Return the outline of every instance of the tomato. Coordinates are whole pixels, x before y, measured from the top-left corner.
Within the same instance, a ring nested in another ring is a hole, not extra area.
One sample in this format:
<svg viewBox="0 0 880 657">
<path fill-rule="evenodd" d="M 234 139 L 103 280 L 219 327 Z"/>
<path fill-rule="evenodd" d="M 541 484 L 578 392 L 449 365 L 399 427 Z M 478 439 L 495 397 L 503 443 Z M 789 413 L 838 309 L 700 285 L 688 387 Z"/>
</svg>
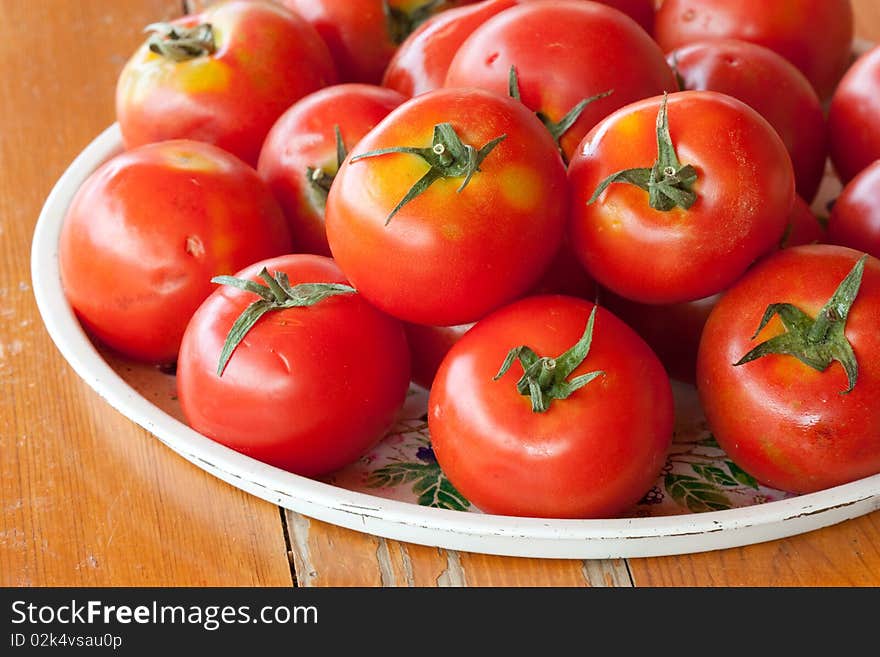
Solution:
<svg viewBox="0 0 880 657">
<path fill-rule="evenodd" d="M 834 204 L 831 213 L 828 228 L 828 239 L 830 243 L 846 246 L 869 253 L 876 257 L 880 257 L 880 159 L 860 173 L 846 185 Z"/>
<path fill-rule="evenodd" d="M 457 50 L 469 35 L 489 18 L 514 5 L 521 0 L 485 0 L 478 3 L 443 12 L 427 20 L 402 43 L 385 69 L 382 84 L 410 97 L 442 87 L 450 64 Z"/>
<path fill-rule="evenodd" d="M 782 141 L 770 124 L 747 105 L 729 96 L 709 91 L 687 91 L 669 95 L 667 108 L 665 98 L 655 97 L 631 105 L 606 118 L 584 140 L 570 166 L 571 213 L 570 238 L 576 255 L 599 284 L 627 298 L 645 303 L 674 303 L 699 299 L 721 292 L 743 274 L 753 262 L 780 242 L 794 198 L 794 181 L 791 161 Z"/>
<path fill-rule="evenodd" d="M 183 138 L 205 141 L 220 146 L 255 166 L 262 142 L 275 120 L 294 102 L 303 96 L 335 81 L 336 74 L 329 52 L 314 29 L 299 17 L 277 5 L 260 1 L 234 1 L 217 4 L 201 13 L 187 16 L 168 24 L 155 24 L 153 34 L 127 62 L 119 77 L 116 94 L 116 113 L 126 148 L 164 140 Z"/>
<path fill-rule="evenodd" d="M 410 378 L 409 357 L 405 335 L 400 323 L 380 313 L 350 288 L 339 290 L 309 306 L 276 307 L 259 317 L 224 365 L 220 358 L 230 329 L 260 295 L 225 284 L 213 292 L 194 314 L 183 338 L 177 372 L 178 395 L 186 420 L 194 429 L 220 443 L 263 462 L 305 476 L 319 476 L 334 471 L 358 458 L 387 432 L 404 401 Z M 344 275 L 330 258 L 315 255 L 295 254 L 258 262 L 235 275 L 258 284 L 268 293 L 267 280 L 259 276 L 264 267 L 270 277 L 277 280 L 278 272 L 285 273 L 294 294 L 284 299 L 305 297 L 299 284 L 347 284 Z"/>
<path fill-rule="evenodd" d="M 429 326 L 407 323 L 403 323 L 410 349 L 412 381 L 426 389 L 430 389 L 439 366 L 450 349 L 474 324 L 469 324 L 447 327 Z"/>
<path fill-rule="evenodd" d="M 429 0 L 331 0 L 280 0 L 282 4 L 305 18 L 318 32 L 329 47 L 342 82 L 359 82 L 379 85 L 385 69 L 399 46 L 418 25 L 436 12 L 469 3 L 460 1 L 433 2 Z"/>
<path fill-rule="evenodd" d="M 598 290 L 595 282 L 585 270 L 576 256 L 567 240 L 564 240 L 562 245 L 550 265 L 536 284 L 530 291 L 529 295 L 546 294 L 561 294 L 593 300 L 594 301 Z"/>
<path fill-rule="evenodd" d="M 478 89 L 439 89 L 408 100 L 392 112 L 359 142 L 339 171 L 329 193 L 326 211 L 327 236 L 333 255 L 354 286 L 372 303 L 391 315 L 413 323 L 444 326 L 472 323 L 493 309 L 527 292 L 539 279 L 560 247 L 567 213 L 565 169 L 551 136 L 531 112 L 511 98 Z M 382 150 L 403 148 L 404 152 Z"/>
<path fill-rule="evenodd" d="M 174 363 L 188 319 L 212 290 L 210 277 L 233 272 L 257 260 L 285 253 L 292 248 L 290 235 L 281 210 L 257 173 L 231 154 L 207 143 L 179 140 L 143 146 L 118 155 L 96 170 L 80 187 L 66 214 L 60 235 L 59 258 L 61 278 L 67 298 L 85 327 L 104 343 L 123 354 L 139 360 L 163 364 Z"/>
<path fill-rule="evenodd" d="M 703 333 L 698 356 L 698 388 L 709 425 L 722 449 L 743 469 L 767 486 L 795 493 L 809 493 L 880 472 L 880 362 L 877 357 L 880 350 L 880 261 L 872 257 L 860 263 L 864 268 L 859 286 L 858 267 L 862 253 L 841 246 L 813 245 L 785 249 L 761 262 L 724 295 L 710 316 Z"/>
<path fill-rule="evenodd" d="M 301 252 L 330 255 L 324 224 L 324 211 L 328 190 L 347 149 L 354 145 L 405 98 L 396 92 L 376 86 L 352 83 L 330 86 L 313 93 L 297 102 L 279 118 L 267 136 L 260 154 L 258 170 L 281 204 Z M 342 141 L 337 145 L 336 129 Z"/>
<path fill-rule="evenodd" d="M 880 113 L 880 46 L 877 46 L 856 60 L 839 84 L 832 98 L 828 115 L 831 159 L 838 175 L 844 183 L 848 182 L 869 165 L 880 157 L 880 129 L 877 118 Z"/>
<path fill-rule="evenodd" d="M 615 316 L 585 300 L 559 295 L 528 297 L 495 312 L 478 322 L 450 351 L 440 367 L 430 393 L 428 418 L 431 442 L 439 464 L 455 488 L 484 512 L 506 515 L 567 518 L 610 517 L 622 513 L 638 501 L 657 479 L 672 439 L 673 403 L 670 383 L 658 359 L 640 337 Z M 524 366 L 516 355 L 536 364 Z"/>
<path fill-rule="evenodd" d="M 613 111 L 631 102 L 678 88 L 674 75 L 657 44 L 636 23 L 620 12 L 599 4 L 580 0 L 526 3 L 506 10 L 485 22 L 473 32 L 461 46 L 450 64 L 445 83 L 447 87 L 475 86 L 503 93 L 508 93 L 511 68 L 515 70 L 518 79 L 519 95 L 525 105 L 542 116 L 558 139 L 566 159 L 570 159 L 580 141 L 593 125 Z M 563 120 L 583 100 L 612 92 L 589 103 L 570 127 Z"/>
<path fill-rule="evenodd" d="M 770 122 L 779 134 L 791 155 L 798 194 L 809 202 L 813 200 L 824 175 L 827 156 L 827 144 L 825 115 L 819 99 L 811 84 L 796 67 L 772 50 L 752 43 L 733 39 L 715 39 L 688 44 L 670 53 L 668 59 L 677 70 L 686 90 L 710 90 L 728 94 L 744 101 Z"/>
<path fill-rule="evenodd" d="M 664 0 L 657 13 L 655 23 L 655 37 L 662 48 L 668 52 L 692 42 L 718 38 L 734 38 L 752 42 L 770 48 L 790 61 L 802 72 L 815 88 L 820 98 L 828 98 L 849 64 L 851 46 L 854 35 L 854 19 L 850 0 L 788 0 L 784 1 L 744 0 Z"/>
<path fill-rule="evenodd" d="M 800 196 L 796 196 L 789 218 L 789 222 L 779 246 L 784 249 L 795 246 L 828 242 L 828 228 L 816 215 L 809 206 Z"/>
</svg>

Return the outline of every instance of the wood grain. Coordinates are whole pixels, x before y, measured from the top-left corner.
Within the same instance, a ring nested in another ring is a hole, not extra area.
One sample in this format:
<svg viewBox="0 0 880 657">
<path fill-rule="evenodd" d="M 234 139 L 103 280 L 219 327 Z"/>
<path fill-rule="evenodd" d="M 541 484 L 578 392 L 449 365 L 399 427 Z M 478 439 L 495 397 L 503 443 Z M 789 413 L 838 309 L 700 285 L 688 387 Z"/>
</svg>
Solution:
<svg viewBox="0 0 880 657">
<path fill-rule="evenodd" d="M 30 290 L 29 251 L 35 220 L 51 186 L 76 153 L 113 120 L 113 92 L 119 69 L 141 39 L 140 26 L 180 14 L 180 0 L 90 0 L 81 3 L 56 0 L 3 0 L 0 4 L 0 226 L 0 586 L 95 585 L 292 585 L 279 509 L 232 488 L 186 462 L 111 408 L 78 378 L 59 355 L 44 330 Z"/>
</svg>

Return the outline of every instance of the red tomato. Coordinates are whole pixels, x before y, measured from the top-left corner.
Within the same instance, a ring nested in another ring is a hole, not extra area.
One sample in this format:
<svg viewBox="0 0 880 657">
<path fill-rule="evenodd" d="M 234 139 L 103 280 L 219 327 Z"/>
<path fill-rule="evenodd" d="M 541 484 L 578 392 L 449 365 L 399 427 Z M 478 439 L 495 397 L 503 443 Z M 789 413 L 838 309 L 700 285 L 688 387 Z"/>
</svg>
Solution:
<svg viewBox="0 0 880 657">
<path fill-rule="evenodd" d="M 218 4 L 200 13 L 158 26 L 155 34 L 142 45 L 126 64 L 119 78 L 116 95 L 116 113 L 127 148 L 168 139 L 186 138 L 214 143 L 255 166 L 263 139 L 277 118 L 294 102 L 305 95 L 335 81 L 336 74 L 328 50 L 314 29 L 299 17 L 273 3 L 253 1 L 233 1 Z M 151 44 L 164 54 L 151 51 Z"/>
<path fill-rule="evenodd" d="M 485 22 L 473 32 L 461 46 L 450 64 L 445 85 L 449 87 L 475 86 L 503 93 L 508 93 L 511 66 L 518 75 L 520 97 L 526 106 L 539 113 L 551 124 L 557 124 L 584 99 L 612 91 L 610 95 L 598 99 L 586 106 L 575 123 L 558 137 L 566 159 L 570 159 L 580 141 L 593 125 L 613 111 L 631 102 L 678 88 L 674 75 L 657 44 L 636 23 L 620 12 L 599 4 L 580 0 L 562 0 L 528 3 L 506 10 Z"/>
<path fill-rule="evenodd" d="M 597 126 L 584 140 L 569 169 L 571 197 L 570 237 L 573 250 L 598 283 L 627 298 L 645 303 L 673 303 L 700 299 L 722 291 L 742 275 L 753 261 L 780 242 L 794 198 L 794 180 L 790 158 L 780 138 L 767 121 L 742 102 L 717 92 L 685 91 L 668 96 L 668 129 L 661 130 L 663 98 L 646 99 L 616 112 Z M 639 185 L 625 182 L 626 173 L 639 178 Z M 652 166 L 656 168 L 656 183 L 650 183 Z M 659 148 L 658 132 L 664 133 L 663 148 Z"/>
<path fill-rule="evenodd" d="M 279 206 L 255 171 L 227 152 L 203 142 L 179 140 L 147 145 L 114 157 L 92 174 L 81 187 L 68 209 L 61 231 L 59 253 L 61 277 L 68 300 L 85 326 L 101 341 L 125 355 L 144 361 L 165 364 L 174 363 L 187 320 L 212 290 L 211 276 L 232 273 L 252 262 L 290 251 L 291 238 Z"/>
<path fill-rule="evenodd" d="M 194 314 L 184 336 L 177 371 L 178 394 L 187 422 L 196 430 L 218 442 L 268 464 L 305 476 L 320 476 L 340 468 L 358 458 L 390 428 L 407 394 L 410 371 L 406 338 L 400 323 L 377 311 L 357 294 L 340 294 L 321 300 L 309 307 L 286 307 L 263 315 L 233 352 L 220 376 L 217 371 L 222 349 L 232 326 L 250 304 L 261 299 L 255 293 L 224 285 L 211 294 Z M 291 287 L 309 283 L 346 284 L 345 277 L 332 260 L 323 256 L 296 254 L 259 262 L 238 273 L 236 277 L 264 284 L 259 275 L 264 266 L 273 277 L 279 271 L 287 275 Z"/>
<path fill-rule="evenodd" d="M 880 158 L 880 126 L 877 119 L 880 114 L 880 45 L 859 58 L 848 71 L 838 86 L 832 98 L 829 113 L 830 154 L 836 171 L 843 182 L 848 182 L 874 161 Z"/>
<path fill-rule="evenodd" d="M 670 51 L 692 42 L 718 38 L 734 38 L 752 42 L 770 48 L 792 62 L 809 80 L 821 98 L 828 98 L 849 64 L 851 46 L 854 35 L 854 20 L 850 0 L 789 0 L 783 1 L 751 0 L 665 0 L 656 13 L 655 37 L 663 50 Z"/>
<path fill-rule="evenodd" d="M 398 47 L 420 23 L 439 11 L 470 3 L 466 0 L 435 2 L 426 0 L 337 0 L 280 0 L 282 4 L 305 18 L 318 32 L 328 45 L 343 82 L 356 82 L 379 84 L 385 69 Z"/>
<path fill-rule="evenodd" d="M 450 64 L 457 50 L 469 35 L 489 18 L 522 0 L 485 0 L 478 3 L 443 12 L 426 21 L 402 43 L 385 69 L 382 84 L 410 97 L 442 87 Z"/>
<path fill-rule="evenodd" d="M 330 255 L 324 224 L 324 211 L 328 191 L 345 151 L 356 143 L 393 109 L 403 101 L 404 97 L 392 90 L 370 85 L 352 83 L 327 87 L 300 100 L 282 115 L 267 136 L 260 154 L 258 170 L 281 204 L 301 252 Z M 340 133 L 342 152 L 337 152 L 336 128 Z"/>
<path fill-rule="evenodd" d="M 703 333 L 698 359 L 698 390 L 710 426 L 719 444 L 739 466 L 765 485 L 794 493 L 813 492 L 880 472 L 880 363 L 877 358 L 880 348 L 880 260 L 868 258 L 854 303 L 851 277 L 862 253 L 844 247 L 815 245 L 785 249 L 761 262 L 726 293 L 711 314 Z M 839 291 L 848 286 L 849 301 Z M 784 324 L 773 310 L 785 315 Z"/>
<path fill-rule="evenodd" d="M 863 171 L 847 184 L 833 205 L 828 226 L 828 242 L 850 247 L 880 258 L 880 159 Z"/>
<path fill-rule="evenodd" d="M 504 96 L 477 89 L 441 89 L 413 98 L 390 113 L 375 129 L 368 133 L 342 165 L 328 197 L 326 219 L 327 234 L 332 253 L 353 284 L 371 302 L 395 317 L 419 324 L 446 326 L 474 322 L 491 310 L 525 293 L 537 282 L 560 247 L 567 212 L 565 170 L 552 138 L 537 118 L 520 103 Z M 405 152 L 376 154 L 377 150 L 401 147 Z"/>
<path fill-rule="evenodd" d="M 644 29 L 650 34 L 653 33 L 655 17 L 654 0 L 596 0 L 602 4 L 605 4 L 615 8 L 625 13 L 636 21 Z"/>
<path fill-rule="evenodd" d="M 668 60 L 677 70 L 685 89 L 715 91 L 728 94 L 748 104 L 771 123 L 779 134 L 791 155 L 794 168 L 797 192 L 808 202 L 812 202 L 823 178 L 827 156 L 826 125 L 824 111 L 813 87 L 800 71 L 780 55 L 762 46 L 734 39 L 715 39 L 697 42 L 681 47 L 668 55 Z"/>
<path fill-rule="evenodd" d="M 828 243 L 828 230 L 825 224 L 814 213 L 810 207 L 800 196 L 796 196 L 789 218 L 788 226 L 779 246 L 785 248 L 802 245 L 822 243 Z"/>
<path fill-rule="evenodd" d="M 455 343 L 471 328 L 473 324 L 445 327 L 429 326 L 407 323 L 403 323 L 406 332 L 411 356 L 412 381 L 426 389 L 430 389 L 437 371 L 443 359 Z"/>
<path fill-rule="evenodd" d="M 438 462 L 454 487 L 484 512 L 505 515 L 578 518 L 616 516 L 637 502 L 657 479 L 673 435 L 673 402 L 670 382 L 655 354 L 630 328 L 606 310 L 597 308 L 590 344 L 588 326 L 594 306 L 588 301 L 562 296 L 534 296 L 513 303 L 481 320 L 452 348 L 440 367 L 430 394 L 428 419 L 432 445 Z M 514 362 L 507 372 L 497 377 L 511 349 L 528 346 L 536 364 L 529 378 L 520 362 Z M 537 412 L 526 377 L 544 392 L 539 398 L 550 407 Z M 563 399 L 573 386 L 567 385 L 588 374 L 595 377 Z M 582 349 L 584 336 L 589 344 L 585 359 L 568 351 L 576 344 Z M 551 375 L 538 374 L 543 367 Z"/>
</svg>

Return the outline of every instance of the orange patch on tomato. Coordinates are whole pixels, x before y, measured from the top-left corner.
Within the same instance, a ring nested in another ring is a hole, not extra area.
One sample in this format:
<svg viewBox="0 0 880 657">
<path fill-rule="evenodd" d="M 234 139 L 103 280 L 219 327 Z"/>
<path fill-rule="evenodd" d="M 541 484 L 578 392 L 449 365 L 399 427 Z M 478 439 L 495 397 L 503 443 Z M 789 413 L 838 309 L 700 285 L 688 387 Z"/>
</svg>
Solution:
<svg viewBox="0 0 880 657">
<path fill-rule="evenodd" d="M 521 211 L 531 211 L 536 210 L 542 200 L 542 191 L 539 177 L 533 170 L 521 165 L 507 165 L 497 173 L 501 192 L 505 201 L 514 208 Z"/>
</svg>

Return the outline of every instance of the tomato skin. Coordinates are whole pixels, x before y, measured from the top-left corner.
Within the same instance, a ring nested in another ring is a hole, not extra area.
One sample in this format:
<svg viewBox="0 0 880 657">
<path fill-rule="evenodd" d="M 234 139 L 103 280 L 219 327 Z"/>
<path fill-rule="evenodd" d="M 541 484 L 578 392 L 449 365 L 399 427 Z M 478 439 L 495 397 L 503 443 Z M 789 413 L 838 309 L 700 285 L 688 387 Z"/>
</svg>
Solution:
<svg viewBox="0 0 880 657">
<path fill-rule="evenodd" d="M 403 42 L 390 61 L 384 72 L 382 85 L 394 89 L 407 96 L 411 97 L 442 87 L 450 64 L 457 50 L 470 34 L 489 18 L 523 0 L 484 0 L 484 1 L 443 12 L 426 21 Z"/>
<path fill-rule="evenodd" d="M 609 186 L 592 205 L 587 203 L 602 181 L 619 171 L 636 167 L 651 167 L 657 158 L 656 121 L 663 98 L 650 98 L 623 108 L 596 126 L 582 143 L 569 168 L 571 198 L 570 241 L 577 256 L 598 283 L 624 297 L 645 303 L 675 303 L 703 298 L 718 293 L 734 282 L 755 260 L 780 242 L 794 198 L 794 178 L 790 157 L 775 130 L 749 106 L 727 95 L 705 91 L 684 91 L 668 96 L 668 116 L 671 138 L 682 164 L 693 164 L 699 176 L 694 188 L 699 198 L 688 211 L 678 207 L 666 213 L 650 208 L 647 192 L 633 185 L 616 183 Z"/>
<path fill-rule="evenodd" d="M 291 232 L 297 236 L 298 251 L 330 256 L 324 225 L 324 200 L 317 197 L 306 177 L 306 172 L 309 167 L 335 173 L 337 166 L 336 140 L 334 127 L 338 126 L 346 148 L 352 147 L 383 118 L 406 99 L 395 91 L 372 85 L 350 83 L 327 87 L 303 98 L 288 109 L 272 127 L 262 147 L 258 165 L 259 172 L 279 201 L 291 228 Z"/>
<path fill-rule="evenodd" d="M 452 484 L 481 511 L 505 515 L 564 518 L 613 517 L 637 502 L 657 478 L 672 438 L 673 404 L 670 382 L 654 353 L 631 329 L 602 307 L 597 312 L 591 349 L 585 361 L 572 374 L 572 378 L 598 369 L 606 372 L 565 400 L 554 401 L 546 413 L 533 413 L 529 398 L 518 393 L 515 385 L 523 370 L 517 363 L 498 381 L 493 380 L 510 348 L 528 344 L 540 356 L 558 356 L 579 341 L 594 304 L 583 300 L 558 295 L 528 297 L 499 310 L 477 323 L 450 351 L 439 370 L 430 393 L 428 420 L 434 454 Z"/>
<path fill-rule="evenodd" d="M 829 98 L 848 65 L 854 32 L 854 19 L 850 0 L 789 0 L 785 2 L 770 2 L 760 0 L 664 0 L 656 15 L 654 36 L 662 48 L 668 52 L 692 42 L 720 38 L 735 38 L 755 43 L 770 48 L 792 62 L 810 81 L 821 99 Z"/>
<path fill-rule="evenodd" d="M 812 244 L 830 243 L 828 230 L 805 201 L 801 197 L 796 195 L 789 218 L 789 226 L 780 245 L 783 248 Z"/>
<path fill-rule="evenodd" d="M 235 350 L 221 378 L 216 373 L 221 348 L 234 321 L 257 296 L 228 286 L 219 287 L 194 314 L 182 342 L 177 373 L 178 394 L 186 420 L 194 429 L 216 441 L 266 463 L 310 478 L 327 474 L 357 459 L 389 429 L 406 396 L 410 371 L 406 339 L 400 323 L 378 312 L 357 294 L 333 296 L 307 308 L 292 308 L 265 314 Z M 236 275 L 256 281 L 261 268 L 288 273 L 292 285 L 317 282 L 346 283 L 344 275 L 330 258 L 305 254 L 294 254 L 256 263 Z"/>
<path fill-rule="evenodd" d="M 461 46 L 450 64 L 445 83 L 447 87 L 475 86 L 507 94 L 510 66 L 516 67 L 522 102 L 533 111 L 540 112 L 557 122 L 583 99 L 613 90 L 611 95 L 597 100 L 586 107 L 580 117 L 561 139 L 561 148 L 569 160 L 584 136 L 599 120 L 626 104 L 668 91 L 678 91 L 677 82 L 659 47 L 636 23 L 621 12 L 600 4 L 578 0 L 529 2 L 507 10 L 488 20 L 475 30 Z"/>
<path fill-rule="evenodd" d="M 116 113 L 127 148 L 164 140 L 184 138 L 209 142 L 222 147 L 255 167 L 263 139 L 277 118 L 295 101 L 307 94 L 336 81 L 336 73 L 329 52 L 314 29 L 298 16 L 273 3 L 238 0 L 215 5 L 200 13 L 181 18 L 172 24 L 189 27 L 209 22 L 214 28 L 217 51 L 185 62 L 174 62 L 151 52 L 146 41 L 129 59 L 119 77 L 116 93 Z"/>
<path fill-rule="evenodd" d="M 356 146 L 341 168 L 328 196 L 326 219 L 328 240 L 334 257 L 360 293 L 385 312 L 406 321 L 427 325 L 448 326 L 473 322 L 495 308 L 527 292 L 538 280 L 561 245 L 567 211 L 565 170 L 553 140 L 538 119 L 520 103 L 509 98 L 478 89 L 441 89 L 418 96 L 396 108 Z M 440 179 L 406 205 L 386 225 L 390 212 L 429 168 L 416 154 L 391 154 L 352 162 L 352 156 L 391 146 L 431 147 L 434 125 L 449 121 L 465 143 L 479 148 L 503 134 L 508 136 L 486 157 L 466 187 L 459 193 L 463 178 Z"/>
<path fill-rule="evenodd" d="M 227 152 L 203 142 L 177 140 L 143 146 L 123 153 L 106 162 L 83 183 L 68 209 L 60 235 L 59 262 L 62 281 L 68 300 L 84 325 L 102 342 L 125 355 L 143 361 L 163 364 L 174 363 L 188 318 L 215 287 L 209 281 L 215 275 L 230 274 L 252 262 L 286 252 L 292 248 L 289 232 L 278 204 L 254 170 Z"/>
<path fill-rule="evenodd" d="M 836 171 L 841 180 L 846 183 L 880 157 L 880 128 L 876 119 L 880 112 L 880 46 L 876 46 L 854 63 L 840 82 L 832 98 L 828 119 L 830 139 L 830 155 Z"/>
<path fill-rule="evenodd" d="M 623 12 L 632 18 L 649 34 L 653 34 L 655 17 L 654 0 L 596 0 L 601 3 L 610 6 Z"/>
<path fill-rule="evenodd" d="M 770 122 L 782 139 L 792 158 L 798 194 L 810 203 L 814 199 L 824 174 L 827 155 L 827 133 L 825 117 L 820 101 L 811 84 L 795 66 L 770 49 L 751 43 L 734 39 L 715 39 L 691 43 L 670 53 L 668 59 L 684 80 L 684 88 L 690 90 L 710 90 L 728 94 L 748 104 Z"/>
<path fill-rule="evenodd" d="M 880 159 L 860 173 L 846 185 L 836 200 L 831 212 L 828 229 L 828 239 L 830 243 L 846 246 L 868 253 L 875 257 L 880 257 Z"/>
<path fill-rule="evenodd" d="M 444 358 L 452 347 L 474 324 L 469 324 L 447 327 L 429 326 L 407 323 L 403 323 L 409 345 L 411 359 L 412 381 L 426 389 L 430 389 L 437 371 Z"/>
<path fill-rule="evenodd" d="M 858 383 L 849 394 L 840 394 L 847 389 L 847 377 L 840 363 L 833 363 L 824 373 L 813 369 L 791 356 L 769 355 L 737 367 L 733 365 L 758 344 L 782 332 L 781 322 L 775 317 L 755 339 L 751 339 L 769 303 L 791 303 L 814 318 L 863 254 L 848 248 L 828 245 L 811 245 L 785 249 L 761 262 L 724 295 L 710 316 L 703 333 L 698 356 L 698 390 L 710 427 L 722 447 L 739 466 L 767 486 L 797 494 L 821 490 L 880 472 L 880 368 L 876 355 L 880 346 L 880 260 L 868 259 L 860 290 L 847 320 L 845 332 L 859 362 Z"/>
<path fill-rule="evenodd" d="M 328 46 L 340 75 L 340 82 L 358 82 L 379 85 L 385 69 L 399 46 L 393 39 L 381 0 L 280 0 L 282 4 L 300 15 L 314 27 Z M 424 4 L 424 0 L 388 0 L 392 8 L 411 11 Z M 446 1 L 439 7 L 439 11 L 471 3 L 469 1 Z"/>
</svg>

